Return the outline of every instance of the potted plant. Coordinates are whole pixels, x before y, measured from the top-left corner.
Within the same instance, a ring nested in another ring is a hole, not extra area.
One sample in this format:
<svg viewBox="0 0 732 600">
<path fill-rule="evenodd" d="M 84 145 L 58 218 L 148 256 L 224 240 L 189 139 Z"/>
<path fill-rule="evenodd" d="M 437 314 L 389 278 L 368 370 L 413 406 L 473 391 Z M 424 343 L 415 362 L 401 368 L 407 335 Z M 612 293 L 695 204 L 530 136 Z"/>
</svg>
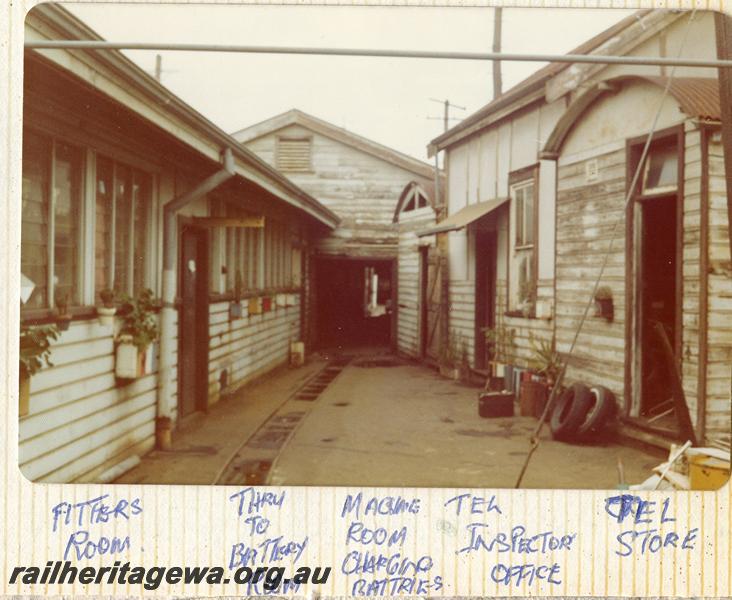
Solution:
<svg viewBox="0 0 732 600">
<path fill-rule="evenodd" d="M 241 271 L 237 270 L 235 278 L 234 300 L 230 303 L 229 310 L 230 319 L 238 319 L 243 317 L 243 310 L 241 302 L 242 292 L 242 278 Z"/>
<path fill-rule="evenodd" d="M 538 339 L 531 333 L 529 338 L 532 349 L 532 356 L 529 362 L 529 367 L 533 373 L 532 376 L 521 382 L 520 395 L 520 404 L 522 416 L 530 416 L 541 417 L 548 397 L 559 375 L 562 365 L 561 355 L 556 351 L 555 339 Z"/>
<path fill-rule="evenodd" d="M 439 371 L 442 376 L 455 380 L 459 380 L 461 376 L 461 367 L 467 356 L 467 346 L 464 342 L 461 335 L 455 333 L 451 330 L 448 335 L 447 343 L 443 346 L 440 352 Z"/>
<path fill-rule="evenodd" d="M 56 300 L 57 312 L 57 316 L 56 318 L 59 331 L 65 331 L 69 329 L 70 324 L 72 317 L 68 310 L 68 294 L 60 295 Z"/>
<path fill-rule="evenodd" d="M 507 383 L 511 376 L 510 369 L 508 365 L 510 358 L 515 352 L 515 329 L 507 327 L 505 324 L 501 323 L 492 328 L 484 328 L 483 332 L 492 357 L 490 362 L 491 368 L 491 376 L 495 378 L 502 378 L 506 383 L 506 387 L 512 387 Z"/>
<path fill-rule="evenodd" d="M 608 286 L 602 286 L 597 289 L 594 297 L 595 303 L 595 315 L 599 317 L 604 318 L 609 322 L 613 322 L 614 314 L 613 298 L 612 289 Z"/>
<path fill-rule="evenodd" d="M 146 289 L 140 292 L 137 298 L 125 297 L 119 311 L 122 321 L 116 349 L 116 363 L 115 368 L 116 376 L 121 379 L 135 379 L 144 376 L 147 352 L 151 344 L 157 339 L 158 333 L 157 323 L 154 313 L 153 291 Z"/>
<path fill-rule="evenodd" d="M 50 360 L 51 351 L 50 347 L 51 341 L 58 339 L 58 328 L 54 325 L 32 327 L 21 324 L 19 344 L 19 415 L 23 416 L 29 413 L 30 378 L 44 366 L 53 366 Z"/>
<path fill-rule="evenodd" d="M 102 302 L 102 306 L 97 307 L 97 312 L 99 319 L 101 325 L 109 326 L 114 325 L 114 316 L 116 312 L 115 299 L 115 295 L 114 291 L 108 288 L 106 288 L 100 291 L 100 298 Z"/>
</svg>

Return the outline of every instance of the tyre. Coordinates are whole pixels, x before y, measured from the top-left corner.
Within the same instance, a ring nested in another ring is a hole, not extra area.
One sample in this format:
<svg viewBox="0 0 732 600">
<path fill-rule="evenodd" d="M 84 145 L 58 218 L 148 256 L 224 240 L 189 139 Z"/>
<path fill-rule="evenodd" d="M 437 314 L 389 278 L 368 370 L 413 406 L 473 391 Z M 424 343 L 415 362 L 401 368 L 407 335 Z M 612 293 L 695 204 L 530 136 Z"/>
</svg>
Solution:
<svg viewBox="0 0 732 600">
<path fill-rule="evenodd" d="M 591 398 L 591 405 L 583 421 L 579 426 L 576 434 L 585 441 L 596 441 L 598 436 L 607 425 L 614 415 L 617 407 L 614 395 L 611 391 L 602 386 L 594 386 L 589 389 Z"/>
<path fill-rule="evenodd" d="M 587 414 L 593 403 L 591 392 L 586 386 L 578 383 L 564 391 L 552 412 L 550 424 L 554 439 L 565 441 L 570 441 L 578 437 L 578 429 L 584 422 Z"/>
</svg>

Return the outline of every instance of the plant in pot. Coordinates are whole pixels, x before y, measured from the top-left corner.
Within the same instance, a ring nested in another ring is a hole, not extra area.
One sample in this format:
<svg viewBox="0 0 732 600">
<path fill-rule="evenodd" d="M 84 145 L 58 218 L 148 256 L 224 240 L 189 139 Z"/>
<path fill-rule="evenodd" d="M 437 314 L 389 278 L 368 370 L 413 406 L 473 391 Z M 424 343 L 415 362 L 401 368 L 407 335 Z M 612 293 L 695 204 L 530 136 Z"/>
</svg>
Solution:
<svg viewBox="0 0 732 600">
<path fill-rule="evenodd" d="M 602 286 L 597 289 L 594 297 L 595 303 L 595 314 L 599 317 L 604 318 L 609 322 L 613 321 L 614 315 L 613 296 L 612 289 L 608 286 Z"/>
<path fill-rule="evenodd" d="M 58 328 L 54 325 L 32 327 L 25 325 L 21 325 L 19 343 L 19 415 L 23 416 L 29 413 L 30 378 L 44 366 L 53 366 L 50 360 L 51 348 L 51 342 L 58 338 Z"/>
<path fill-rule="evenodd" d="M 97 306 L 97 312 L 100 324 L 107 326 L 114 325 L 114 317 L 117 309 L 115 305 L 115 294 L 113 290 L 109 288 L 106 288 L 100 291 L 100 298 L 102 302 L 102 306 Z"/>
<path fill-rule="evenodd" d="M 243 311 L 241 302 L 243 286 L 242 283 L 242 276 L 241 271 L 237 270 L 235 277 L 235 281 L 234 298 L 230 304 L 229 311 L 230 319 L 240 319 L 243 315 Z"/>
<path fill-rule="evenodd" d="M 483 331 L 485 337 L 486 343 L 489 348 L 492 359 L 490 362 L 492 376 L 498 378 L 505 378 L 507 364 L 511 357 L 515 351 L 515 329 L 507 327 L 504 323 L 500 323 L 492 328 L 484 328 Z"/>
<path fill-rule="evenodd" d="M 531 378 L 521 382 L 520 403 L 522 415 L 540 417 L 544 410 L 546 402 L 562 368 L 562 357 L 556 350 L 555 339 L 537 339 L 532 332 L 529 338 L 532 349 L 532 355 L 528 366 L 535 375 Z"/>
<path fill-rule="evenodd" d="M 65 331 L 69 329 L 70 323 L 72 318 L 68 308 L 68 302 L 69 298 L 67 294 L 59 296 L 56 300 L 57 312 L 56 320 L 59 331 Z"/>
<path fill-rule="evenodd" d="M 123 379 L 137 379 L 145 374 L 146 355 L 150 346 L 158 338 L 158 328 L 155 314 L 155 307 L 152 290 L 145 289 L 140 292 L 136 298 L 124 297 L 119 312 L 122 322 L 117 342 L 115 371 L 118 378 Z"/>
</svg>

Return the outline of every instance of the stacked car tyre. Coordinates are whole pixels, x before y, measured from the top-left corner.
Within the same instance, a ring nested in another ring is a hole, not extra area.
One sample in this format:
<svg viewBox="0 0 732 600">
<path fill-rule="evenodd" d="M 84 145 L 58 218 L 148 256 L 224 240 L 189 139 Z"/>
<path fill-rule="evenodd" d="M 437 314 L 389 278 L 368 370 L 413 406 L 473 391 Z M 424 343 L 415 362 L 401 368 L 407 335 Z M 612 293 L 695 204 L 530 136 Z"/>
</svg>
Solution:
<svg viewBox="0 0 732 600">
<path fill-rule="evenodd" d="M 551 414 L 550 425 L 554 439 L 569 442 L 594 442 L 612 420 L 615 414 L 616 404 L 612 392 L 601 386 L 588 387 L 580 383 L 576 383 L 565 391 L 559 398 Z"/>
</svg>

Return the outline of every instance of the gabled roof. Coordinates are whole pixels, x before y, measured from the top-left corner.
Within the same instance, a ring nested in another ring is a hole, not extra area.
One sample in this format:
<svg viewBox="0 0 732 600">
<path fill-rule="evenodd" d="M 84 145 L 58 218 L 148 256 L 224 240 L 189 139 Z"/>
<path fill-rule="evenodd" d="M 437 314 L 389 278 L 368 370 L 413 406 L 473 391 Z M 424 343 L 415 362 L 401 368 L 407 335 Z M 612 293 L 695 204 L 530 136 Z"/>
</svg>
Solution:
<svg viewBox="0 0 732 600">
<path fill-rule="evenodd" d="M 244 144 L 292 125 L 299 125 L 314 132 L 335 140 L 416 174 L 429 179 L 434 178 L 434 168 L 430 165 L 393 149 L 308 114 L 298 109 L 292 109 L 288 111 L 261 122 L 232 133 L 233 138 Z"/>
<path fill-rule="evenodd" d="M 513 110 L 512 104 L 518 105 L 521 100 L 544 99 L 544 85 L 553 77 L 572 66 L 572 63 L 551 63 L 537 71 L 447 131 L 431 141 L 428 147 L 428 152 L 431 157 L 437 151 L 452 145 L 489 125 L 492 117 L 503 110 L 509 115 Z M 637 22 L 645 27 L 641 20 L 652 14 L 652 19 L 661 19 L 668 15 L 667 11 L 644 9 L 634 13 L 573 49 L 567 54 L 589 54 L 600 49 L 604 45 L 617 40 L 619 34 Z"/>
<path fill-rule="evenodd" d="M 224 149 L 231 149 L 234 158 L 237 175 L 256 184 L 274 196 L 296 208 L 330 228 L 334 228 L 341 221 L 337 215 L 251 151 L 243 147 L 233 138 L 162 85 L 118 50 L 92 51 L 72 51 L 90 58 L 97 68 L 103 67 L 123 79 L 129 91 L 144 99 L 149 105 L 158 107 L 165 118 L 178 123 L 184 123 L 194 129 L 196 136 L 208 150 L 223 153 Z M 101 36 L 65 8 L 57 4 L 44 4 L 33 7 L 26 18 L 26 26 L 39 23 L 52 34 L 53 39 L 103 40 Z M 49 60 L 52 53 L 30 49 L 30 51 Z M 202 148 L 193 148 L 202 153 Z M 119 103 L 119 98 L 111 98 Z"/>
</svg>

